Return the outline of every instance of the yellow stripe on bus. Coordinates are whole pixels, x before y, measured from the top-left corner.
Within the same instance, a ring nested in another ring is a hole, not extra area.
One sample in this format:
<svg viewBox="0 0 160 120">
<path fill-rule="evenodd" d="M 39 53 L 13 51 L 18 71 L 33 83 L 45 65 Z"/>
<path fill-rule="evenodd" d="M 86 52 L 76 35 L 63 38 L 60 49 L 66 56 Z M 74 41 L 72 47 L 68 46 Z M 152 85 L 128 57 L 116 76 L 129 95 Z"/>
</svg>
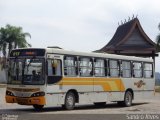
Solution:
<svg viewBox="0 0 160 120">
<path fill-rule="evenodd" d="M 123 83 L 121 79 L 115 78 L 77 78 L 71 77 L 73 78 L 66 77 L 68 78 L 64 78 L 57 84 L 66 85 L 100 85 L 103 89 L 105 91 L 125 91 L 125 88 Z"/>
</svg>

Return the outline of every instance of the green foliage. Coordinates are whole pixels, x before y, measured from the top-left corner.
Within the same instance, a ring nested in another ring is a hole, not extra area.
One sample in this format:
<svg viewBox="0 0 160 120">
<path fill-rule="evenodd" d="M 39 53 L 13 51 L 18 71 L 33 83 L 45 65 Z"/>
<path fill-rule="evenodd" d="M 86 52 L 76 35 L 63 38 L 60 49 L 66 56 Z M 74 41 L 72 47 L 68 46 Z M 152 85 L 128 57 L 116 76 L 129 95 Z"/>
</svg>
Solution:
<svg viewBox="0 0 160 120">
<path fill-rule="evenodd" d="M 4 53 L 3 54 L 3 58 L 5 59 L 1 60 L 0 59 L 0 64 L 3 66 L 5 66 L 7 56 L 7 52 L 9 56 L 9 52 L 10 53 L 12 49 L 19 48 L 31 47 L 31 43 L 30 45 L 26 40 L 26 37 L 30 37 L 31 39 L 31 35 L 28 33 L 24 33 L 22 29 L 22 27 L 20 27 L 12 26 L 8 24 L 4 27 L 1 27 L 0 30 L 0 52 Z"/>
<path fill-rule="evenodd" d="M 31 47 L 31 46 L 28 42 L 27 44 L 26 37 L 30 37 L 32 36 L 28 33 L 24 33 L 22 30 L 22 27 L 10 26 L 12 25 L 7 24 L 4 29 L 3 26 L 0 30 L 0 50 L 2 50 L 4 56 L 6 56 L 7 50 L 6 52 L 7 48 L 9 50 L 9 54 L 10 52 L 13 48 L 17 48 L 18 46 L 18 48 Z"/>
</svg>

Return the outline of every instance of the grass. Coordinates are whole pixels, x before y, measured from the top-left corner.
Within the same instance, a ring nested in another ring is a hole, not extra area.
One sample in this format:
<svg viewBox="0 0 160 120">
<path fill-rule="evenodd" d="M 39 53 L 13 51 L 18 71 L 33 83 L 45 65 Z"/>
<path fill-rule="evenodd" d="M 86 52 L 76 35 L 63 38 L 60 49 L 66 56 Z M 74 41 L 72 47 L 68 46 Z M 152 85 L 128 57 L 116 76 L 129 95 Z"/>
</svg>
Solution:
<svg viewBox="0 0 160 120">
<path fill-rule="evenodd" d="M 160 86 L 156 86 L 155 88 L 155 92 L 160 92 Z"/>
</svg>

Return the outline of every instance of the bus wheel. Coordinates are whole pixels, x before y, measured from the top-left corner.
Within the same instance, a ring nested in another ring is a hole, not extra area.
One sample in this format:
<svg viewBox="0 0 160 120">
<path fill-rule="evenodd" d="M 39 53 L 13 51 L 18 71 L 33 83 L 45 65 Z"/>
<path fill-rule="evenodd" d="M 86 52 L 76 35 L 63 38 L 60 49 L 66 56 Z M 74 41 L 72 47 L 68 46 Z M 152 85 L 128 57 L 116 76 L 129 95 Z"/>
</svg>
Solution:
<svg viewBox="0 0 160 120">
<path fill-rule="evenodd" d="M 68 110 L 70 110 L 74 109 L 75 105 L 75 96 L 73 92 L 68 92 L 65 98 L 65 103 L 62 107 Z"/>
<path fill-rule="evenodd" d="M 131 92 L 129 91 L 128 90 L 125 94 L 124 101 L 124 106 L 127 107 L 131 106 L 132 105 L 132 101 L 133 97 Z"/>
<path fill-rule="evenodd" d="M 44 106 L 45 105 L 33 105 L 34 109 L 38 111 L 42 110 Z"/>
</svg>

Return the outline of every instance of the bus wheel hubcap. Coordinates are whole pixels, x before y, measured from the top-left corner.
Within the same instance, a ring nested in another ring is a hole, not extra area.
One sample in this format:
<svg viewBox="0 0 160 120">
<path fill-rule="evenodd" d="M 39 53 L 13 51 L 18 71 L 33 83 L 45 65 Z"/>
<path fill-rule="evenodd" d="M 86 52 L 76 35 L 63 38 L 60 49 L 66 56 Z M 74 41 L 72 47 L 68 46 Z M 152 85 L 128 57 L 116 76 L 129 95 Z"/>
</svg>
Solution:
<svg viewBox="0 0 160 120">
<path fill-rule="evenodd" d="M 129 92 L 126 96 L 126 102 L 129 106 L 131 103 L 131 99 L 132 99 L 130 94 Z"/>
<path fill-rule="evenodd" d="M 73 106 L 73 98 L 70 94 L 70 97 L 69 95 L 67 99 L 67 103 L 69 106 Z"/>
</svg>

